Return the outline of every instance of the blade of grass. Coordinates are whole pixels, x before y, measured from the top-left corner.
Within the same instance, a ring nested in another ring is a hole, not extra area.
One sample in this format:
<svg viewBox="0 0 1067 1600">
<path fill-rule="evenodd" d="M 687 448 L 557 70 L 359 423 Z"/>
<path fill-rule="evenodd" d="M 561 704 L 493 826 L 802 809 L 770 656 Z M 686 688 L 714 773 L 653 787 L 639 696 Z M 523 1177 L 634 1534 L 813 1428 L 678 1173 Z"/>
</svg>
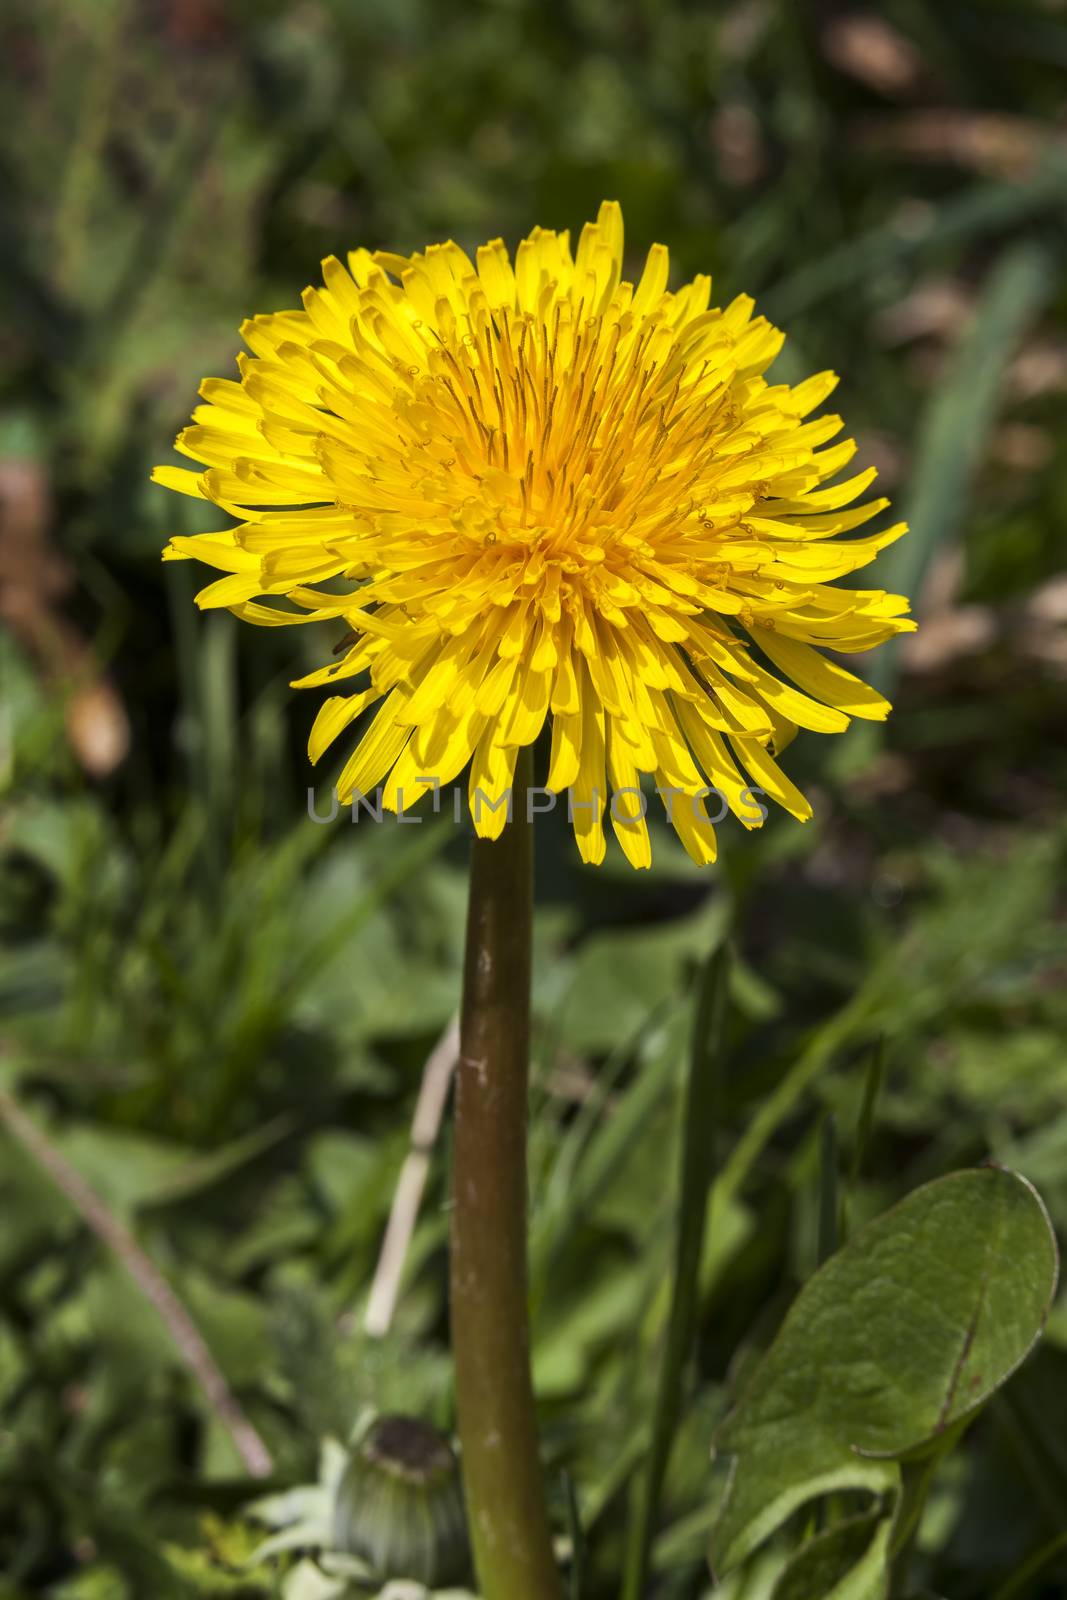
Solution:
<svg viewBox="0 0 1067 1600">
<path fill-rule="evenodd" d="M 1044 1415 L 1037 1412 L 1033 1406 L 1024 1404 L 1017 1387 L 1007 1387 L 995 1396 L 991 1410 L 1013 1456 L 1020 1477 L 1051 1527 L 1057 1529 L 1067 1525 L 1067 1482 L 1056 1453 L 1043 1438 Z"/>
<path fill-rule="evenodd" d="M 934 554 L 959 533 L 970 510 L 972 485 L 998 415 L 1007 370 L 1023 333 L 1054 291 L 1056 280 L 1050 253 L 1030 241 L 1006 248 L 992 269 L 966 335 L 957 350 L 948 374 L 932 394 L 917 430 L 917 456 L 903 513 L 911 531 L 885 555 L 881 581 L 888 591 L 907 595 L 915 604 Z M 863 769 L 882 738 L 878 727 L 870 723 L 852 728 L 839 747 L 834 764 L 839 777 Z M 874 655 L 867 675 L 873 686 L 891 698 L 898 673 L 900 639 L 892 639 Z"/>
<path fill-rule="evenodd" d="M 1030 1585 L 1057 1556 L 1067 1549 L 1067 1529 L 1045 1542 L 1026 1559 L 1020 1566 L 994 1593 L 991 1600 L 1019 1600 L 1030 1591 Z"/>
<path fill-rule="evenodd" d="M 781 1125 L 792 1113 L 812 1083 L 863 1026 L 874 1002 L 873 981 L 822 1026 L 773 1090 L 763 1101 L 748 1126 L 736 1142 L 716 1181 L 713 1205 L 723 1204 L 737 1196 L 766 1145 Z"/>
<path fill-rule="evenodd" d="M 880 226 L 827 252 L 764 293 L 766 308 L 775 319 L 787 320 L 913 256 L 954 243 L 971 242 L 981 236 L 1024 223 L 1044 211 L 1060 207 L 1067 196 L 1067 161 L 1056 151 L 1038 166 L 1029 181 L 982 182 L 943 203 L 928 227 L 919 232 L 906 232 L 894 224 Z"/>
<path fill-rule="evenodd" d="M 881 1090 L 884 1074 L 885 1040 L 881 1037 L 875 1044 L 870 1056 L 865 1076 L 863 1097 L 857 1122 L 852 1155 L 841 1198 L 839 1229 L 842 1244 L 847 1240 L 849 1231 L 849 1211 L 854 1191 L 864 1164 L 869 1146 L 876 1104 Z"/>
<path fill-rule="evenodd" d="M 832 1113 L 826 1113 L 819 1129 L 820 1143 L 819 1201 L 816 1255 L 816 1268 L 820 1267 L 837 1251 L 842 1230 L 842 1199 L 839 1180 L 839 1145 L 836 1122 Z M 812 1516 L 812 1531 L 822 1533 L 833 1520 L 834 1496 L 821 1498 L 815 1505 Z"/>
<path fill-rule="evenodd" d="M 569 1600 L 581 1600 L 583 1587 L 586 1550 L 585 1538 L 575 1484 L 571 1474 L 564 1472 L 563 1477 L 563 1487 L 568 1529 L 571 1547 L 571 1563 L 568 1590 Z"/>
<path fill-rule="evenodd" d="M 864 1093 L 856 1128 L 853 1153 L 849 1168 L 847 1183 L 850 1189 L 857 1183 L 868 1151 L 877 1101 L 880 1093 L 884 1076 L 885 1054 L 885 1038 L 878 1038 L 872 1051 L 865 1078 Z"/>
<path fill-rule="evenodd" d="M 234 115 L 233 98 L 227 93 L 221 78 L 217 86 L 210 86 L 202 101 L 197 114 L 176 144 L 167 170 L 141 207 L 141 225 L 106 302 L 87 326 L 87 355 L 90 363 L 104 361 L 121 331 L 128 328 L 164 266 L 187 213 L 187 205 L 223 131 L 226 120 Z"/>
<path fill-rule="evenodd" d="M 670 1036 L 682 1013 L 666 1006 L 640 1035 L 631 1048 L 613 1064 L 602 1088 L 606 1092 L 624 1067 L 632 1063 L 639 1069 L 612 1114 L 597 1126 L 594 1119 L 603 1112 L 603 1099 L 599 1094 L 586 1108 L 594 1120 L 573 1131 L 574 1143 L 564 1146 L 562 1175 L 570 1181 L 565 1190 L 552 1172 L 547 1200 L 534 1217 L 530 1245 L 531 1271 L 531 1302 L 536 1314 L 546 1295 L 553 1268 L 632 1149 L 639 1142 L 655 1110 L 670 1090 L 676 1056 Z"/>
<path fill-rule="evenodd" d="M 823 1120 L 820 1131 L 820 1178 L 817 1259 L 818 1267 L 826 1262 L 837 1250 L 839 1242 L 839 1222 L 840 1202 L 838 1172 L 838 1143 L 836 1119 L 828 1113 Z"/>
<path fill-rule="evenodd" d="M 681 1192 L 679 1202 L 672 1304 L 661 1368 L 649 1455 L 637 1489 L 638 1505 L 631 1532 L 623 1592 L 624 1600 L 641 1600 L 647 1580 L 651 1549 L 663 1485 L 680 1409 L 684 1367 L 692 1345 L 698 1309 L 698 1279 L 707 1221 L 716 1150 L 715 1130 L 720 1100 L 721 1074 L 727 1013 L 729 955 L 722 945 L 713 952 L 705 966 L 696 1007 L 683 1115 Z"/>
<path fill-rule="evenodd" d="M 53 235 L 57 258 L 57 275 L 67 297 L 80 304 L 85 251 L 96 189 L 106 169 L 102 156 L 109 131 L 109 114 L 117 99 L 116 84 L 120 74 L 128 7 L 124 2 L 97 7 L 85 17 L 90 24 L 84 72 L 81 80 L 74 136 L 59 183 L 53 225 Z"/>
<path fill-rule="evenodd" d="M 683 1002 L 673 1000 L 655 1009 L 633 1035 L 618 1045 L 598 1069 L 588 1096 L 567 1123 L 557 1129 L 551 1167 L 543 1180 L 531 1226 L 532 1279 L 536 1286 L 532 1299 L 539 1300 L 542 1276 L 555 1262 L 557 1251 L 573 1229 L 576 1187 L 593 1198 L 610 1172 L 604 1173 L 604 1164 L 594 1158 L 587 1164 L 598 1130 L 608 1132 L 608 1106 L 619 1082 L 631 1068 L 647 1079 L 648 1071 L 642 1073 L 650 1041 L 654 1040 Z M 623 1104 L 625 1132 L 638 1118 L 626 1116 Z M 622 1140 L 621 1155 L 629 1148 L 629 1139 Z"/>
<path fill-rule="evenodd" d="M 379 911 L 396 891 L 445 849 L 453 836 L 446 822 L 426 817 L 423 832 L 393 851 L 378 874 L 361 892 L 352 904 L 309 945 L 294 964 L 284 990 L 284 997 L 288 1003 L 322 965 Z"/>
<path fill-rule="evenodd" d="M 881 580 L 888 590 L 916 598 L 935 552 L 963 527 L 971 501 L 971 487 L 999 411 L 1006 372 L 1021 337 L 1054 288 L 1055 280 L 1046 251 L 1029 242 L 1007 249 L 993 269 L 947 377 L 933 393 L 918 431 L 918 455 L 903 512 L 912 532 L 888 553 Z M 897 653 L 895 640 L 872 662 L 871 681 L 885 693 L 894 681 Z"/>
</svg>

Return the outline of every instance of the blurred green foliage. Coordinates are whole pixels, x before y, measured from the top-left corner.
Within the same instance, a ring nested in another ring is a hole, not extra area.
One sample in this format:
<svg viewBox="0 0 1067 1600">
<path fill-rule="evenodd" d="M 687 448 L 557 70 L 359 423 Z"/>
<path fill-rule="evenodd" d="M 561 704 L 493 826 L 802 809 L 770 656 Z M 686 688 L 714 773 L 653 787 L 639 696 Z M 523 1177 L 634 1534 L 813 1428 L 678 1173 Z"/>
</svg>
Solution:
<svg viewBox="0 0 1067 1600">
<path fill-rule="evenodd" d="M 322 1440 L 346 1437 L 366 1405 L 451 1422 L 444 1265 L 447 1136 L 441 1138 L 389 1338 L 366 1335 L 362 1318 L 425 1058 L 455 1009 L 464 902 L 462 830 L 309 824 L 304 743 L 315 705 L 285 685 L 316 662 L 304 630 L 252 630 L 192 608 L 193 574 L 157 559 L 167 534 L 211 525 L 146 479 L 188 414 L 201 375 L 230 372 L 243 315 L 293 304 L 323 255 L 357 244 L 402 249 L 580 224 L 607 194 L 622 200 L 634 257 L 655 237 L 669 243 L 678 276 L 711 269 L 722 298 L 745 289 L 790 330 L 782 371 L 835 367 L 844 415 L 917 526 L 883 581 L 921 586 L 917 644 L 879 666 L 899 706 L 885 733 L 798 739 L 789 763 L 817 804 L 805 829 L 780 816 L 752 839 L 723 830 L 721 863 L 702 878 L 659 833 L 652 874 L 579 870 L 565 829 L 541 828 L 533 1158 L 535 1359 L 561 1527 L 571 1481 L 584 1531 L 586 1600 L 614 1600 L 667 1318 L 681 1095 L 695 971 L 728 922 L 736 943 L 718 1198 L 700 1269 L 699 1327 L 653 1560 L 656 1597 L 691 1600 L 708 1593 L 704 1549 L 722 1483 L 707 1461 L 712 1430 L 818 1260 L 824 1115 L 834 1113 L 853 1227 L 927 1180 L 991 1156 L 1027 1174 L 1067 1229 L 1067 997 L 1063 942 L 1067 471 L 1059 445 L 1067 380 L 1065 16 L 1055 0 L 897 0 L 865 10 L 799 0 L 627 1 L 279 0 L 13 0 L 0 27 L 6 106 L 0 160 L 4 328 L 0 338 L 1 637 L 0 1086 L 147 1251 L 189 1311 L 287 1487 L 313 1476 Z M 156 1312 L 55 1182 L 12 1136 L 0 1148 L 0 1597 L 64 1600 L 271 1594 L 275 1578 L 240 1570 L 259 1537 L 240 1518 L 254 1488 Z M 1067 1582 L 1067 1308 L 1061 1298 L 1038 1356 L 1000 1393 L 934 1488 L 918 1540 L 915 1581 L 937 1594 L 1051 1600 Z M 870 1048 L 883 1039 L 886 1072 L 860 1162 L 855 1161 Z M 758 1600 L 775 1579 L 762 1557 L 715 1593 Z"/>
</svg>

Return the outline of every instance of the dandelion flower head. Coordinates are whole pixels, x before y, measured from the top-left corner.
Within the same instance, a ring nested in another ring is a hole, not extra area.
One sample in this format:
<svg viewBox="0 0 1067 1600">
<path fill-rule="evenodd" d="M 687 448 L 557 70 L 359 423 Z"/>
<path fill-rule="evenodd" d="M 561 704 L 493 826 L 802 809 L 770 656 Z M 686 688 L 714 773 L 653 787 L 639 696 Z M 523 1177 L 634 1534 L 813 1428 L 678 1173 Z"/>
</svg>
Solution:
<svg viewBox="0 0 1067 1600">
<path fill-rule="evenodd" d="M 210 379 L 176 449 L 206 470 L 157 468 L 159 483 L 214 503 L 235 521 L 226 530 L 170 540 L 168 559 L 197 558 L 224 573 L 196 598 L 263 626 L 324 622 L 346 637 L 341 652 L 294 686 L 331 688 L 310 731 L 313 762 L 369 708 L 374 709 L 336 784 L 342 802 L 381 790 L 387 808 L 412 806 L 425 783 L 451 784 L 467 769 L 476 830 L 496 836 L 507 811 L 472 802 L 509 790 L 518 752 L 551 726 L 548 790 L 568 794 L 581 858 L 601 862 L 609 822 L 634 866 L 651 861 L 643 788 L 655 788 L 687 852 L 701 864 L 717 853 L 709 790 L 748 827 L 763 821 L 749 791 L 758 789 L 801 820 L 812 812 L 777 760 L 798 728 L 836 734 L 854 717 L 884 719 L 884 697 L 826 655 L 866 651 L 911 626 L 905 599 L 874 589 L 833 586 L 906 530 L 850 536 L 888 503 L 854 504 L 875 477 L 872 469 L 839 480 L 856 449 L 836 414 L 812 417 L 837 384 L 828 371 L 791 386 L 765 376 L 784 340 L 744 295 L 712 309 L 708 276 L 669 292 L 667 249 L 654 243 L 635 284 L 624 279 L 622 212 L 608 201 L 571 251 L 568 234 L 535 228 L 512 259 L 499 239 L 469 255 L 451 241 L 407 257 L 361 249 L 323 262 L 323 286 L 305 290 L 302 308 L 246 321 L 238 380 Z"/>
</svg>

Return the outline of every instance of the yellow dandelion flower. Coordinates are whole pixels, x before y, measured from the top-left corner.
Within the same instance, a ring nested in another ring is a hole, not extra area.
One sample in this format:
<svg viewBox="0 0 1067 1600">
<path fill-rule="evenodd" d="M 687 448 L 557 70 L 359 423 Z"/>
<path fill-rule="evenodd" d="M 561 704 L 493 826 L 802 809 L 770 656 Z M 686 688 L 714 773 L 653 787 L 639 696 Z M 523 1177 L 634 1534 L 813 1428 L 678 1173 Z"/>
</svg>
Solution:
<svg viewBox="0 0 1067 1600">
<path fill-rule="evenodd" d="M 567 792 L 582 859 L 603 860 L 607 819 L 635 867 L 651 861 L 641 778 L 651 779 L 684 846 L 698 863 L 716 857 L 709 803 L 751 828 L 763 821 L 762 793 L 802 820 L 811 808 L 775 759 L 799 728 L 840 733 L 852 717 L 884 719 L 886 699 L 820 651 L 861 652 L 910 627 L 905 599 L 877 590 L 833 587 L 905 531 L 903 523 L 866 537 L 843 538 L 886 507 L 881 498 L 854 508 L 874 470 L 832 484 L 856 450 L 836 414 L 808 420 L 838 381 L 827 371 L 792 387 L 764 377 L 784 341 L 745 295 L 712 309 L 707 276 L 669 292 L 667 249 L 653 244 L 636 285 L 624 280 L 621 208 L 607 201 L 572 253 L 568 234 L 535 228 L 512 259 L 499 239 L 468 255 L 452 242 L 407 257 L 361 250 L 323 262 L 324 286 L 305 290 L 302 310 L 255 317 L 244 324 L 238 381 L 212 380 L 176 448 L 208 470 L 156 469 L 157 482 L 218 504 L 237 526 L 169 543 L 167 558 L 197 557 L 225 574 L 196 598 L 261 625 L 342 621 L 350 629 L 344 654 L 294 686 L 336 686 L 315 717 L 308 753 L 314 762 L 369 705 L 378 709 L 337 782 L 341 802 L 382 789 L 387 808 L 411 806 L 425 783 L 451 784 L 467 767 L 475 827 L 484 837 L 499 834 L 518 751 L 551 723 L 550 792 Z"/>
</svg>

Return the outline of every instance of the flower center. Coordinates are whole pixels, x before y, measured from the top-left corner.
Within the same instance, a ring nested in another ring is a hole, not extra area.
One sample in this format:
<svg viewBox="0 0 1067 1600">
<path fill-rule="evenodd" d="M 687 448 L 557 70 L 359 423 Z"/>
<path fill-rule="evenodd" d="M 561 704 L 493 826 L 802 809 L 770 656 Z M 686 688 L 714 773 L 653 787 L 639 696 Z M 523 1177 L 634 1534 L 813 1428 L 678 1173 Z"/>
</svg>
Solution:
<svg viewBox="0 0 1067 1600">
<path fill-rule="evenodd" d="M 419 485 L 432 520 L 458 537 L 452 552 L 465 566 L 488 554 L 494 563 L 519 562 L 523 585 L 572 579 L 604 564 L 618 572 L 642 557 L 654 557 L 657 543 L 697 515 L 696 495 L 709 458 L 709 436 L 722 424 L 726 372 L 710 373 L 708 361 L 694 370 L 677 357 L 670 327 L 623 312 L 573 323 L 558 303 L 548 324 L 532 316 L 496 310 L 462 338 L 444 339 L 428 356 L 428 372 L 414 376 L 396 403 L 398 418 L 414 436 L 426 473 Z"/>
</svg>

